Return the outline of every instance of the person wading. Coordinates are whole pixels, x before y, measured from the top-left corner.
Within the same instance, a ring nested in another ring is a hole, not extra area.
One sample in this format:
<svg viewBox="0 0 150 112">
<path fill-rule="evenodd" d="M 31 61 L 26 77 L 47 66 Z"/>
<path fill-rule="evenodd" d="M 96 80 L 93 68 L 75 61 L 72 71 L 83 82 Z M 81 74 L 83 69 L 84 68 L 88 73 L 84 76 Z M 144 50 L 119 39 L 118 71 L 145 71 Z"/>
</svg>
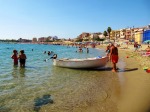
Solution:
<svg viewBox="0 0 150 112">
<path fill-rule="evenodd" d="M 116 72 L 117 71 L 116 64 L 117 63 L 119 58 L 118 55 L 118 48 L 115 46 L 114 46 L 113 42 L 111 45 L 110 52 L 110 59 L 112 62 L 112 72 Z"/>
</svg>

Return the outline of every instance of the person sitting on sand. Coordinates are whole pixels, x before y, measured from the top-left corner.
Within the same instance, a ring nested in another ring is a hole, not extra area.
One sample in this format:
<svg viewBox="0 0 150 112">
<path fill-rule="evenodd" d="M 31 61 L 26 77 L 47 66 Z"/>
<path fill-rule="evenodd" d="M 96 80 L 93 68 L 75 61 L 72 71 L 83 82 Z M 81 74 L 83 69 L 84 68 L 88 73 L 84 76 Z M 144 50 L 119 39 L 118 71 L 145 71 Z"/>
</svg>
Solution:
<svg viewBox="0 0 150 112">
<path fill-rule="evenodd" d="M 145 50 L 148 52 L 150 52 L 150 46 L 148 44 L 148 46 Z"/>
<path fill-rule="evenodd" d="M 14 65 L 18 65 L 18 58 L 17 54 L 18 56 L 17 50 L 13 50 L 13 56 L 12 54 L 11 58 L 14 59 Z"/>
<path fill-rule="evenodd" d="M 118 48 L 115 46 L 114 46 L 113 42 L 111 45 L 110 52 L 110 59 L 112 62 L 112 72 L 116 72 L 117 68 L 116 69 L 116 64 L 118 61 L 118 57 L 119 59 L 118 54 Z"/>
<path fill-rule="evenodd" d="M 19 57 L 18 57 L 20 61 L 20 67 L 25 67 L 26 60 L 27 58 L 25 54 L 24 55 L 24 50 L 21 50 L 20 53 Z"/>
</svg>

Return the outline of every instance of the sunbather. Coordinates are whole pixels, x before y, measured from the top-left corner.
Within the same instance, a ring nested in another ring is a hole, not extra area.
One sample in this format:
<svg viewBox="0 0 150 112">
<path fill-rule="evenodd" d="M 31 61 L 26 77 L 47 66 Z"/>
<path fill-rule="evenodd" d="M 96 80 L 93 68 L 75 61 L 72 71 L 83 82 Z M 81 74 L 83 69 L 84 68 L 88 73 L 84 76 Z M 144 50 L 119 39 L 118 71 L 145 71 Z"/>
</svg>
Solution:
<svg viewBox="0 0 150 112">
<path fill-rule="evenodd" d="M 145 50 L 148 52 L 150 52 L 150 46 L 148 44 L 148 46 Z"/>
</svg>

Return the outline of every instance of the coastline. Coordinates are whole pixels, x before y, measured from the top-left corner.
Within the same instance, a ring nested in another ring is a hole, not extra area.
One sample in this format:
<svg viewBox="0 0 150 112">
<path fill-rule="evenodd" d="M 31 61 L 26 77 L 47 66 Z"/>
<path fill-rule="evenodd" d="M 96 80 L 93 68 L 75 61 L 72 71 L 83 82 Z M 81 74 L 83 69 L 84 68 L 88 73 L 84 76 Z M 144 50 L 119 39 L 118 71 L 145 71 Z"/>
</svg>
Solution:
<svg viewBox="0 0 150 112">
<path fill-rule="evenodd" d="M 30 66 L 21 74 L 20 69 L 16 69 L 12 68 L 12 74 L 13 78 L 10 80 L 11 84 L 7 83 L 9 88 L 13 84 L 18 85 L 14 87 L 14 89 L 18 87 L 20 89 L 14 92 L 8 94 L 12 96 L 19 97 L 19 102 L 17 99 L 13 99 L 1 96 L 2 101 L 4 100 L 5 107 L 10 107 L 8 106 L 12 104 L 12 100 L 17 100 L 17 104 L 14 103 L 15 106 L 10 108 L 17 109 L 26 112 L 26 111 L 31 112 L 34 101 L 35 98 L 40 97 L 46 94 L 52 95 L 52 99 L 54 100 L 54 104 L 49 104 L 41 106 L 40 112 L 44 112 L 50 110 L 54 112 L 87 112 L 145 112 L 149 109 L 150 97 L 149 99 L 150 92 L 149 87 L 150 89 L 150 73 L 146 73 L 143 69 L 143 63 L 147 61 L 146 57 L 141 57 L 138 52 L 136 53 L 132 52 L 133 50 L 133 44 L 127 49 L 123 49 L 119 48 L 119 61 L 116 66 L 120 69 L 118 73 L 111 72 L 111 65 L 110 61 L 103 70 L 75 70 L 59 68 L 52 67 L 52 71 L 48 70 L 51 69 L 46 67 L 52 64 L 41 61 L 40 62 L 46 68 L 36 68 L 36 66 Z M 34 53 L 28 45 L 22 45 L 29 50 L 31 54 L 37 54 L 36 49 L 34 49 Z M 95 49 L 105 49 L 107 45 L 98 45 Z M 21 80 L 19 79 L 30 79 L 31 75 L 33 77 L 31 81 Z M 39 61 L 35 61 L 37 66 Z M 7 49 L 5 50 L 9 51 L 12 49 Z M 36 60 L 39 60 L 38 55 Z M 5 56 L 9 55 L 2 54 L 1 54 Z M 44 45 L 44 47 L 50 47 Z M 43 60 L 43 57 L 39 58 Z M 50 75 L 51 73 L 55 75 Z M 36 57 L 32 55 L 32 57 Z M 38 53 L 41 54 L 41 52 Z M 35 63 L 32 64 L 35 65 Z M 26 99 L 26 101 L 23 100 Z"/>
<path fill-rule="evenodd" d="M 112 101 L 114 102 L 112 103 L 116 103 L 117 110 L 111 111 L 112 112 L 148 112 L 146 111 L 150 110 L 150 104 L 149 106 L 150 100 L 150 96 L 149 98 L 150 92 L 150 73 L 148 73 L 144 70 L 143 69 L 144 66 L 146 66 L 150 67 L 149 65 L 150 59 L 149 57 L 144 57 L 139 55 L 139 53 L 137 53 L 133 52 L 133 45 L 129 45 L 128 48 L 129 49 L 124 49 L 118 48 L 119 54 L 119 61 L 117 64 L 118 69 L 119 67 L 119 72 L 115 73 L 112 73 L 112 75 L 116 75 L 114 76 L 119 78 L 115 80 L 113 80 L 114 88 L 111 89 L 112 93 L 109 99 L 106 99 Z M 98 48 L 105 49 L 106 47 L 106 45 L 100 45 L 96 47 Z M 142 50 L 144 50 L 145 49 L 147 45 L 143 45 L 141 49 Z M 111 67 L 111 64 L 110 61 L 108 66 Z M 111 104 L 114 105 L 116 104 Z"/>
</svg>

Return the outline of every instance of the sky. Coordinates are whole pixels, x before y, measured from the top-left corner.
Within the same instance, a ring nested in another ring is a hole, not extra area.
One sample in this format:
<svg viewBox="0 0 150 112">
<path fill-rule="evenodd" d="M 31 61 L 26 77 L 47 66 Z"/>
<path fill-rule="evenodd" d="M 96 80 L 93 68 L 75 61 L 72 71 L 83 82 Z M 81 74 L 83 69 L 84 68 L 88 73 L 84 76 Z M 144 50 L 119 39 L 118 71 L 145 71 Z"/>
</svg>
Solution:
<svg viewBox="0 0 150 112">
<path fill-rule="evenodd" d="M 150 0 L 0 0 L 0 39 L 17 39 L 21 38 L 26 39 L 31 39 L 34 37 L 38 38 L 43 37 L 54 36 L 58 36 L 58 38 L 64 38 L 68 39 L 71 38 L 75 38 L 83 32 L 95 33 L 96 32 L 104 32 L 109 26 L 113 30 L 117 30 L 122 28 L 147 26 L 150 22 Z"/>
</svg>

